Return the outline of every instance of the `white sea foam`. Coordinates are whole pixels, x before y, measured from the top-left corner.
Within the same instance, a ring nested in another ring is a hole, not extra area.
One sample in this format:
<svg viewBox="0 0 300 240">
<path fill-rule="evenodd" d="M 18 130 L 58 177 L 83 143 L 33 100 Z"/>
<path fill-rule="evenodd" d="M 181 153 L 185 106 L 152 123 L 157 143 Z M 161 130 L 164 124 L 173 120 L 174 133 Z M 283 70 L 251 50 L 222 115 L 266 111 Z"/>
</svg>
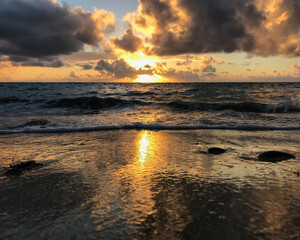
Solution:
<svg viewBox="0 0 300 240">
<path fill-rule="evenodd" d="M 155 124 L 151 124 L 135 123 L 130 125 L 106 125 L 87 127 L 70 128 L 66 127 L 61 127 L 53 128 L 55 127 L 43 128 L 30 128 L 28 127 L 20 129 L 8 130 L 0 130 L 0 134 L 5 134 L 28 133 L 61 133 L 84 132 L 102 131 L 119 130 L 151 130 L 155 131 L 164 130 L 174 130 L 172 131 L 181 130 L 199 130 L 203 129 L 220 130 L 234 130 L 253 131 L 290 130 L 300 130 L 300 126 L 287 126 L 255 125 L 213 125 L 215 126 L 207 125 L 173 125 Z"/>
</svg>

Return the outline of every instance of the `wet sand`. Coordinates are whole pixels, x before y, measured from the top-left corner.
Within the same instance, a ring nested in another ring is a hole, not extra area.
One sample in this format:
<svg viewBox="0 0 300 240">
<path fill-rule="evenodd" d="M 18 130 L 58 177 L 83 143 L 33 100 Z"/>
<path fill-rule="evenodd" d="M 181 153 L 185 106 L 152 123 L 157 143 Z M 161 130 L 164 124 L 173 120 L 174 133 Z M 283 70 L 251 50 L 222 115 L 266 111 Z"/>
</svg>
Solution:
<svg viewBox="0 0 300 240">
<path fill-rule="evenodd" d="M 0 136 L 1 167 L 9 164 L 14 155 L 16 161 L 34 160 L 45 165 L 39 169 L 26 172 L 18 177 L 7 177 L 2 167 L 0 171 L 0 239 L 300 239 L 300 178 L 297 173 L 300 169 L 300 131 L 237 131 L 215 130 L 165 131 L 151 131 L 119 130 L 85 133 L 51 134 L 24 134 Z M 295 155 L 296 159 L 275 163 L 270 163 L 255 161 L 259 153 L 270 150 L 282 151 Z M 220 147 L 228 150 L 223 154 L 214 156 L 204 153 L 209 147 Z"/>
</svg>

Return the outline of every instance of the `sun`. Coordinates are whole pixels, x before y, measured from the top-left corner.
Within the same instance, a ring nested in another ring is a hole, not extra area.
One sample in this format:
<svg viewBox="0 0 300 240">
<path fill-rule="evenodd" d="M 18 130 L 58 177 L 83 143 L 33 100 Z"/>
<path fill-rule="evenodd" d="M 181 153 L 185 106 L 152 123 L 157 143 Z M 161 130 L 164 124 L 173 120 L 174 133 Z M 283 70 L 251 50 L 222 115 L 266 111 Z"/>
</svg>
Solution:
<svg viewBox="0 0 300 240">
<path fill-rule="evenodd" d="M 156 75 L 139 75 L 137 79 L 133 82 L 140 83 L 155 83 L 162 82 L 161 77 L 155 74 Z"/>
<path fill-rule="evenodd" d="M 127 56 L 122 56 L 129 64 L 137 69 L 142 68 L 146 65 L 153 67 L 155 66 L 158 59 L 157 57 L 149 56 L 146 55 L 140 52 L 136 52 L 138 53 L 130 54 L 125 55 Z"/>
<path fill-rule="evenodd" d="M 134 53 L 127 53 L 123 55 L 121 55 L 122 59 L 123 57 L 129 65 L 137 70 L 145 70 L 145 72 L 141 72 L 137 79 L 134 80 L 134 82 L 139 83 L 154 83 L 163 82 L 166 80 L 165 79 L 154 72 L 155 71 L 151 72 L 151 69 L 155 69 L 157 65 L 157 61 L 160 59 L 158 57 L 150 56 L 148 56 L 141 52 L 138 52 Z M 147 72 L 148 69 L 150 71 L 146 74 L 141 74 Z"/>
</svg>

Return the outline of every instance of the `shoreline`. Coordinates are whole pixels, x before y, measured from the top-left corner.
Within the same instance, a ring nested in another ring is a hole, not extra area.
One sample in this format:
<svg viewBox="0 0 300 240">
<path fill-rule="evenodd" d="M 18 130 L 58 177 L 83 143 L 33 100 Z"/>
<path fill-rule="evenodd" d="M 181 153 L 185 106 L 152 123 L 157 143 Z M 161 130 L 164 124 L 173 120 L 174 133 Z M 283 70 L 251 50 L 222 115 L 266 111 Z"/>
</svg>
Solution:
<svg viewBox="0 0 300 240">
<path fill-rule="evenodd" d="M 233 126 L 227 125 L 218 125 L 214 126 L 200 125 L 173 125 L 149 124 L 136 123 L 131 125 L 108 125 L 89 127 L 67 128 L 27 128 L 20 130 L 0 130 L 0 135 L 19 134 L 23 134 L 56 133 L 65 133 L 96 132 L 105 131 L 128 130 L 138 130 L 161 131 L 165 131 L 198 130 L 221 130 L 244 131 L 296 131 L 300 130 L 300 126 L 279 127 L 275 126 L 248 125 L 237 125 Z"/>
</svg>

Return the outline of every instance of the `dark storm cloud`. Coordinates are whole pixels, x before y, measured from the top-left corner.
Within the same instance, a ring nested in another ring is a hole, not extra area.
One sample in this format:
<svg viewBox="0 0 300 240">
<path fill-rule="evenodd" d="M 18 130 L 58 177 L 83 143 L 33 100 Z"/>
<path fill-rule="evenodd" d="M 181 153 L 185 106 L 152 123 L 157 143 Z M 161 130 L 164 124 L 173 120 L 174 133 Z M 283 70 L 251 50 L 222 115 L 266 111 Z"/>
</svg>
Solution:
<svg viewBox="0 0 300 240">
<path fill-rule="evenodd" d="M 59 68 L 64 66 L 64 63 L 59 60 L 51 62 L 29 61 L 31 62 L 24 62 L 19 65 L 20 66 L 29 66 L 44 67 Z"/>
<path fill-rule="evenodd" d="M 255 32 L 257 42 L 257 46 L 254 53 L 265 56 L 272 55 L 277 55 L 293 57 L 296 56 L 300 56 L 300 0 L 280 0 L 275 6 L 275 10 L 271 13 L 269 15 L 267 24 L 265 25 L 268 27 Z M 260 3 L 263 4 L 264 2 Z"/>
<path fill-rule="evenodd" d="M 230 52 L 241 51 L 263 56 L 275 55 L 288 56 L 296 56 L 300 55 L 300 40 L 299 36 L 300 30 L 300 0 L 268 0 L 264 1 L 252 0 L 146 0 L 140 0 L 140 6 L 131 23 L 141 29 L 154 28 L 148 42 L 150 46 L 144 50 L 149 54 L 153 54 L 161 56 L 194 53 Z"/>
<path fill-rule="evenodd" d="M 96 46 L 98 42 L 103 40 L 102 30 L 92 13 L 85 12 L 79 7 L 72 10 L 65 5 L 61 6 L 54 1 L 46 0 L 0 0 L 0 54 L 17 57 L 43 58 L 51 56 L 56 56 L 62 54 L 69 54 L 81 50 L 85 44 Z"/>
<path fill-rule="evenodd" d="M 115 46 L 126 51 L 131 52 L 135 52 L 139 49 L 140 49 L 143 43 L 143 40 L 139 37 L 134 34 L 132 30 L 133 29 L 127 29 L 125 32 L 125 33 L 121 39 L 119 38 L 112 38 L 111 40 Z"/>
<path fill-rule="evenodd" d="M 65 64 L 59 59 L 55 57 L 49 58 L 40 59 L 24 57 L 20 56 L 9 56 L 9 58 L 5 61 L 11 61 L 13 66 L 23 66 L 27 67 L 31 66 L 36 67 L 44 67 L 59 68 L 65 66 Z"/>
<path fill-rule="evenodd" d="M 254 46 L 254 41 L 251 35 L 246 31 L 245 24 L 249 24 L 254 27 L 259 26 L 264 17 L 253 4 L 252 0 L 178 0 L 176 8 L 173 1 L 153 0 L 141 0 L 142 8 L 142 13 L 150 16 L 156 20 L 156 29 L 151 39 L 152 43 L 152 47 L 149 51 L 158 55 L 172 55 L 188 53 L 229 52 L 240 50 L 250 51 Z M 184 18 L 179 15 L 178 8 L 187 14 Z"/>
</svg>

